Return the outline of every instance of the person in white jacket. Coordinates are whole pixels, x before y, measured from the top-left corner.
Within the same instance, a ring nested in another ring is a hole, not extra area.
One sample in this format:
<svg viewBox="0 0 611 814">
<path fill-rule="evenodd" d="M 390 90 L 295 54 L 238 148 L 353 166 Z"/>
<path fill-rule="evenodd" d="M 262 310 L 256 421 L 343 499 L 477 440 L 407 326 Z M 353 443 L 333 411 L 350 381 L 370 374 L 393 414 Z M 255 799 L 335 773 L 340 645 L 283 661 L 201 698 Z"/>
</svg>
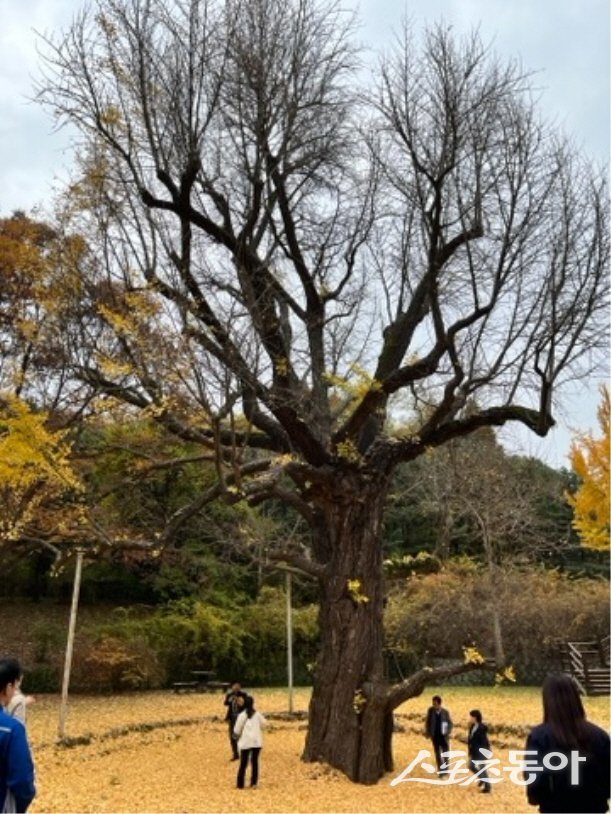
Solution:
<svg viewBox="0 0 611 814">
<path fill-rule="evenodd" d="M 23 680 L 23 673 L 15 683 L 15 691 L 12 698 L 6 706 L 6 712 L 13 717 L 21 721 L 25 727 L 26 721 L 26 707 L 35 701 L 34 697 L 30 695 L 24 695 L 21 689 L 21 685 Z"/>
<path fill-rule="evenodd" d="M 254 700 L 250 695 L 245 700 L 244 710 L 239 715 L 234 726 L 234 733 L 238 738 L 238 748 L 240 755 L 240 763 L 237 778 L 237 788 L 242 789 L 244 788 L 246 770 L 249 762 L 251 763 L 251 787 L 256 789 L 258 784 L 259 768 L 259 756 L 262 746 L 262 730 L 266 724 L 264 716 L 255 710 Z"/>
</svg>

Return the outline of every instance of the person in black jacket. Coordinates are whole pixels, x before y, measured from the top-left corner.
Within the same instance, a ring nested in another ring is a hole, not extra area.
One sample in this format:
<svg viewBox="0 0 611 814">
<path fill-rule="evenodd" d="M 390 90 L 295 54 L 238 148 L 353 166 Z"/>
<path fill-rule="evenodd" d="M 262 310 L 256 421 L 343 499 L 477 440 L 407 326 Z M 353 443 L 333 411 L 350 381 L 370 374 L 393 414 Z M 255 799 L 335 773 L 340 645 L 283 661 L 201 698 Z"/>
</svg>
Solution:
<svg viewBox="0 0 611 814">
<path fill-rule="evenodd" d="M 526 786 L 528 803 L 539 806 L 539 812 L 559 814 L 578 812 L 582 814 L 596 814 L 608 811 L 608 799 L 610 795 L 610 739 L 608 733 L 601 728 L 587 721 L 584 709 L 576 684 L 569 675 L 553 674 L 547 677 L 543 685 L 544 722 L 533 729 L 527 739 L 526 750 L 537 753 L 526 757 L 535 765 L 543 767 L 543 771 L 525 771 L 525 779 L 534 774 L 534 781 Z"/>
<path fill-rule="evenodd" d="M 232 756 L 231 760 L 239 760 L 239 753 L 237 745 L 237 739 L 234 734 L 234 727 L 238 716 L 244 707 L 245 702 L 248 696 L 246 692 L 242 691 L 240 682 L 233 682 L 229 691 L 226 695 L 224 700 L 224 704 L 227 708 L 225 720 L 228 724 L 229 738 L 232 751 Z"/>
<path fill-rule="evenodd" d="M 441 753 L 449 751 L 448 739 L 452 730 L 453 724 L 448 710 L 442 706 L 442 698 L 436 694 L 432 699 L 432 706 L 427 710 L 426 727 L 426 734 L 432 741 L 435 754 L 438 771 L 441 774 L 447 771 L 443 768 L 446 759 L 441 757 Z"/>
<path fill-rule="evenodd" d="M 490 793 L 491 789 L 486 769 L 482 769 L 481 761 L 486 761 L 490 760 L 490 754 L 482 754 L 482 748 L 491 752 L 487 726 L 483 722 L 480 710 L 475 709 L 470 711 L 470 723 L 468 736 L 469 767 L 476 775 L 479 771 L 479 779 L 478 784 L 482 792 L 486 793 Z"/>
</svg>

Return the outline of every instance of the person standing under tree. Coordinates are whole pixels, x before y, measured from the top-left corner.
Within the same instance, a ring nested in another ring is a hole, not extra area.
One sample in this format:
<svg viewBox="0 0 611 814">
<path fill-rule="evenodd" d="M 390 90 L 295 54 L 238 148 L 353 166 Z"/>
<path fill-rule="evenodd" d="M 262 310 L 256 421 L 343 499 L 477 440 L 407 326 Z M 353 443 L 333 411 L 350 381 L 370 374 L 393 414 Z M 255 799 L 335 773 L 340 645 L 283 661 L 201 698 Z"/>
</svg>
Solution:
<svg viewBox="0 0 611 814">
<path fill-rule="evenodd" d="M 482 720 L 482 714 L 478 709 L 470 710 L 470 723 L 468 735 L 469 767 L 479 777 L 478 784 L 482 792 L 487 793 L 491 793 L 491 787 L 485 766 L 485 762 L 491 759 L 491 752 L 487 726 Z M 482 749 L 488 751 L 482 755 Z M 484 768 L 482 768 L 482 762 L 484 762 Z"/>
<path fill-rule="evenodd" d="M 246 770 L 250 759 L 251 765 L 251 787 L 256 789 L 258 785 L 259 765 L 259 756 L 262 746 L 262 728 L 267 724 L 263 715 L 255 710 L 253 697 L 247 696 L 244 703 L 244 709 L 239 715 L 235 725 L 234 732 L 238 737 L 238 748 L 240 756 L 240 764 L 237 779 L 237 788 L 243 790 Z"/>
<path fill-rule="evenodd" d="M 227 707 L 226 718 L 228 725 L 229 738 L 232 751 L 232 756 L 231 760 L 238 760 L 239 756 L 236 738 L 234 734 L 234 729 L 238 716 L 243 708 L 247 695 L 241 688 L 241 683 L 237 681 L 233 682 L 229 691 L 226 695 L 223 703 Z"/>
<path fill-rule="evenodd" d="M 36 793 L 34 782 L 34 767 L 24 725 L 21 721 L 7 713 L 5 709 L 10 703 L 15 693 L 21 670 L 19 663 L 13 658 L 2 658 L 0 664 L 0 811 L 10 814 L 22 814 L 26 812 Z"/>
<path fill-rule="evenodd" d="M 445 760 L 442 756 L 442 753 L 450 751 L 448 743 L 453 726 L 449 711 L 442 706 L 442 699 L 438 694 L 432 697 L 432 706 L 427 710 L 426 727 L 426 734 L 432 740 L 437 766 L 438 772 L 442 774 L 446 773 Z"/>
</svg>

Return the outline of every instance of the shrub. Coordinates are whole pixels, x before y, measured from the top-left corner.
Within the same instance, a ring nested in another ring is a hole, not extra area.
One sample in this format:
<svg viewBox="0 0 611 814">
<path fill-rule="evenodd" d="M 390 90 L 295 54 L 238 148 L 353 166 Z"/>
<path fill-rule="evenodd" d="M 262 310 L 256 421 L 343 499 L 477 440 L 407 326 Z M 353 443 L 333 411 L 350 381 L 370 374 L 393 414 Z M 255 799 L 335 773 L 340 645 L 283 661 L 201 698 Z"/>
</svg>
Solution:
<svg viewBox="0 0 611 814">
<path fill-rule="evenodd" d="M 244 643 L 244 653 L 246 669 L 245 681 L 252 685 L 285 685 L 287 681 L 287 642 L 286 619 L 286 596 L 281 589 L 264 586 L 256 602 L 244 609 L 242 623 L 245 636 Z M 316 605 L 308 605 L 303 607 L 294 608 L 292 617 L 293 635 L 294 681 L 299 684 L 309 684 L 311 679 L 309 667 L 315 660 L 318 641 L 318 609 Z"/>
<path fill-rule="evenodd" d="M 33 649 L 32 656 L 35 663 L 46 664 L 55 661 L 58 651 L 64 650 L 66 641 L 66 627 L 57 621 L 39 621 L 32 625 L 31 632 L 31 638 L 33 645 Z"/>
<path fill-rule="evenodd" d="M 58 667 L 43 664 L 29 667 L 26 664 L 24 684 L 24 691 L 28 693 L 50 693 L 57 692 L 60 684 L 60 672 Z"/>
<path fill-rule="evenodd" d="M 440 573 L 414 576 L 395 586 L 390 597 L 386 614 L 387 644 L 409 663 L 408 669 L 435 659 L 452 657 L 460 658 L 462 645 L 476 644 L 482 653 L 494 653 L 491 608 L 493 598 L 499 605 L 504 647 L 508 660 L 512 662 L 522 683 L 538 682 L 544 673 L 559 666 L 554 662 L 553 645 L 559 638 L 585 640 L 607 635 L 609 624 L 608 582 L 601 579 L 572 579 L 554 570 L 505 567 L 496 577 L 493 595 L 489 588 L 485 569 L 468 559 L 448 564 Z"/>
<path fill-rule="evenodd" d="M 145 689 L 158 686 L 162 675 L 158 668 L 155 654 L 149 649 L 145 640 L 139 637 L 118 638 L 103 632 L 98 638 L 87 647 L 76 662 L 74 688 L 97 692 L 114 692 L 124 690 L 132 690 Z"/>
</svg>

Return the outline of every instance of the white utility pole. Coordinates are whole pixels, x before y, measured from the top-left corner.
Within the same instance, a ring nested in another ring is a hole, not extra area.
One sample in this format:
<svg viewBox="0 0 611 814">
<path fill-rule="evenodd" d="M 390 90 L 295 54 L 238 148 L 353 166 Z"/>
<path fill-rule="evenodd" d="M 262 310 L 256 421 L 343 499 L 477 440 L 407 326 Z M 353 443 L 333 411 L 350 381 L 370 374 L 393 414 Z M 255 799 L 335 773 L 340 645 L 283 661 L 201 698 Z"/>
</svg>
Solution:
<svg viewBox="0 0 611 814">
<path fill-rule="evenodd" d="M 79 598 L 83 559 L 83 549 L 78 549 L 76 563 L 67 641 L 63 676 L 58 733 L 59 740 L 64 739 L 67 714 L 69 685 L 77 614 Z"/>
<path fill-rule="evenodd" d="M 288 710 L 291 715 L 293 712 L 293 642 L 292 617 L 292 593 L 291 572 L 286 570 L 286 607 L 287 619 L 286 623 L 287 631 L 287 663 L 288 685 Z"/>
</svg>

